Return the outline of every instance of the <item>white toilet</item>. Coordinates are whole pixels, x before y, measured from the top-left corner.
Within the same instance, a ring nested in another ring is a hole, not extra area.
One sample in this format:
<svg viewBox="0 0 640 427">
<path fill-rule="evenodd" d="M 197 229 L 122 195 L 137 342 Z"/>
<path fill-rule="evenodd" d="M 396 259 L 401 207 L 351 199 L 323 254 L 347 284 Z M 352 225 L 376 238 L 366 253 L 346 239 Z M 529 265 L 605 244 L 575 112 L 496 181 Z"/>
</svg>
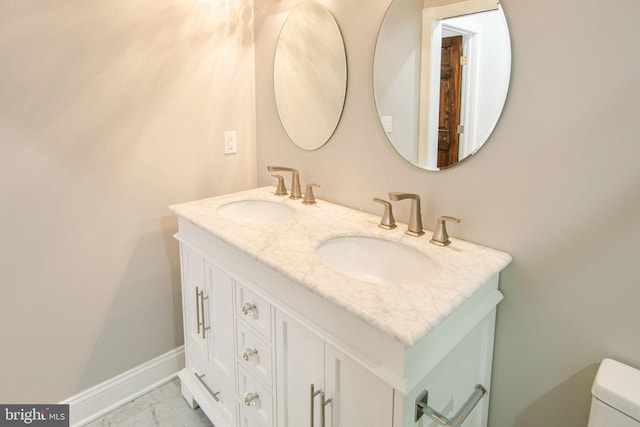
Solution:
<svg viewBox="0 0 640 427">
<path fill-rule="evenodd" d="M 624 364 L 610 359 L 604 359 L 599 368 L 592 389 L 592 400 L 588 427 L 640 427 L 640 371 Z"/>
</svg>

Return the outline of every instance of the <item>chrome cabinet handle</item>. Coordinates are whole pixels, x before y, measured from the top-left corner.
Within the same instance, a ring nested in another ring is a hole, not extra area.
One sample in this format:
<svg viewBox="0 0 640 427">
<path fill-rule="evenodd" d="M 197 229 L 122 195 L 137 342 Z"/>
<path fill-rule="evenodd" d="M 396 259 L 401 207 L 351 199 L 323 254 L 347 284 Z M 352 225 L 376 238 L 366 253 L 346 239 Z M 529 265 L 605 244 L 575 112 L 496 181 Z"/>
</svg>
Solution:
<svg viewBox="0 0 640 427">
<path fill-rule="evenodd" d="M 253 393 L 249 392 L 251 393 L 246 393 L 244 396 L 244 405 L 249 407 L 253 406 L 257 409 L 261 408 L 260 407 L 260 401 L 259 396 L 257 393 Z"/>
<path fill-rule="evenodd" d="M 445 427 L 459 427 L 464 421 L 480 400 L 487 392 L 484 386 L 477 384 L 472 394 L 453 417 L 449 419 L 429 406 L 428 405 L 428 391 L 424 390 L 416 399 L 415 408 L 415 423 L 425 414 L 437 423 Z"/>
<path fill-rule="evenodd" d="M 242 359 L 246 362 L 250 363 L 254 365 L 258 365 L 260 360 L 259 358 L 258 349 L 247 348 L 243 351 L 242 355 Z"/>
<path fill-rule="evenodd" d="M 332 402 L 332 398 L 326 399 L 325 398 L 325 394 L 323 391 L 321 394 L 320 392 L 321 406 L 321 415 L 320 413 L 321 419 L 321 427 L 325 427 L 326 410 L 326 406 Z"/>
<path fill-rule="evenodd" d="M 321 427 L 325 427 L 325 416 L 326 406 L 333 401 L 330 399 L 325 399 L 325 394 L 322 390 L 315 391 L 315 385 L 311 383 L 310 388 L 310 427 L 314 427 L 315 403 L 314 405 L 315 397 L 320 394 L 321 408 L 320 421 Z"/>
<path fill-rule="evenodd" d="M 315 388 L 314 384 L 311 384 L 310 387 L 310 427 L 314 427 L 314 416 L 315 412 L 314 403 L 316 395 L 320 394 L 322 392 L 320 391 L 315 392 Z"/>
<path fill-rule="evenodd" d="M 196 285 L 195 289 L 196 295 L 196 304 L 195 302 L 196 307 L 196 311 L 197 329 L 197 334 L 200 334 L 201 321 L 200 318 L 200 307 L 199 302 L 200 294 L 199 289 Z"/>
<path fill-rule="evenodd" d="M 258 310 L 257 306 L 253 303 L 248 302 L 243 305 L 242 310 L 242 314 L 245 316 L 250 318 L 254 320 L 258 319 Z"/>
<path fill-rule="evenodd" d="M 199 375 L 195 372 L 194 373 L 195 376 L 207 391 L 214 399 L 216 402 L 220 402 L 220 401 L 219 397 L 220 391 L 216 392 L 213 392 L 208 385 L 204 382 L 203 378 L 205 377 L 205 374 Z"/>
<path fill-rule="evenodd" d="M 205 301 L 209 297 L 204 295 L 204 290 L 200 291 L 196 285 L 196 303 L 197 325 L 197 332 L 198 334 L 202 333 L 202 338 L 206 340 L 206 336 L 205 332 L 211 328 L 206 326 L 205 325 Z"/>
</svg>

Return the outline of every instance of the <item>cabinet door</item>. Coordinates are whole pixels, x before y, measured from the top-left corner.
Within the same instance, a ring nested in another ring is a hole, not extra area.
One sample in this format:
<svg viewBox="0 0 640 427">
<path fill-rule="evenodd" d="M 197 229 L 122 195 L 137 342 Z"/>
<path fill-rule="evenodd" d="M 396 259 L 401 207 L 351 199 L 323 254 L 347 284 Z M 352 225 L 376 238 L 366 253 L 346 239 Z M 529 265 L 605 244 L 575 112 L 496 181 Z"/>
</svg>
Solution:
<svg viewBox="0 0 640 427">
<path fill-rule="evenodd" d="M 393 408 L 394 392 L 393 388 L 346 355 L 328 344 L 325 344 L 325 388 L 326 398 L 333 400 L 326 406 L 326 427 L 353 427 L 357 426 L 378 427 L 388 427 L 393 426 Z"/>
<path fill-rule="evenodd" d="M 208 339 L 208 363 L 231 385 L 235 385 L 235 363 L 234 350 L 235 346 L 233 294 L 233 278 L 214 264 L 205 260 L 205 271 L 209 308 L 206 316 Z"/>
<path fill-rule="evenodd" d="M 276 333 L 277 407 L 277 427 L 311 427 L 311 416 L 315 417 L 314 426 L 320 427 L 320 398 L 311 396 L 311 387 L 313 383 L 315 391 L 323 390 L 324 384 L 324 342 L 316 335 L 285 314 L 276 311 Z M 314 400 L 315 410 L 313 416 L 311 409 L 311 400 Z"/>
<path fill-rule="evenodd" d="M 204 316 L 209 309 L 205 279 L 204 258 L 198 253 L 185 244 L 181 244 L 181 262 L 183 310 L 183 318 L 185 334 L 185 343 L 188 351 L 197 352 L 201 358 L 207 360 L 208 356 L 208 349 L 207 334 L 204 328 L 205 321 Z"/>
</svg>

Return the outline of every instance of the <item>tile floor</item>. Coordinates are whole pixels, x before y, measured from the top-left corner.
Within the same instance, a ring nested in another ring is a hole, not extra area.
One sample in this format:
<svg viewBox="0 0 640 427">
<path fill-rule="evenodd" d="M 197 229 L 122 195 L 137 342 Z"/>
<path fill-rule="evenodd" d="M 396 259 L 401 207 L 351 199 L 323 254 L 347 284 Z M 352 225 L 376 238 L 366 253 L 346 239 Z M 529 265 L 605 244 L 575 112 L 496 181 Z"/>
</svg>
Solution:
<svg viewBox="0 0 640 427">
<path fill-rule="evenodd" d="M 195 410 L 190 407 L 182 396 L 180 388 L 180 380 L 176 378 L 171 381 L 123 406 L 88 424 L 84 427 L 145 427 L 150 426 L 173 427 L 213 427 L 200 408 Z"/>
</svg>

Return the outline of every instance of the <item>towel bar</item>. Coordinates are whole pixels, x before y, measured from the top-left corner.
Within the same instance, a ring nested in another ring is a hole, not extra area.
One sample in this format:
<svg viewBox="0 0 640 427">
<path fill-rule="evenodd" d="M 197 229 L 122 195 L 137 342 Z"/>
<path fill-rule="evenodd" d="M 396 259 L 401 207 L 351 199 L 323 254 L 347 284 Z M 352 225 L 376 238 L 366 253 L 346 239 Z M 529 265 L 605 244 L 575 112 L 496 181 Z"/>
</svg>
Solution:
<svg viewBox="0 0 640 427">
<path fill-rule="evenodd" d="M 448 419 L 437 411 L 428 406 L 428 391 L 426 390 L 420 393 L 416 399 L 415 410 L 415 423 L 425 414 L 431 418 L 437 423 L 445 427 L 459 427 L 480 400 L 487 392 L 484 386 L 478 384 L 471 395 L 455 415 L 450 419 Z"/>
</svg>

